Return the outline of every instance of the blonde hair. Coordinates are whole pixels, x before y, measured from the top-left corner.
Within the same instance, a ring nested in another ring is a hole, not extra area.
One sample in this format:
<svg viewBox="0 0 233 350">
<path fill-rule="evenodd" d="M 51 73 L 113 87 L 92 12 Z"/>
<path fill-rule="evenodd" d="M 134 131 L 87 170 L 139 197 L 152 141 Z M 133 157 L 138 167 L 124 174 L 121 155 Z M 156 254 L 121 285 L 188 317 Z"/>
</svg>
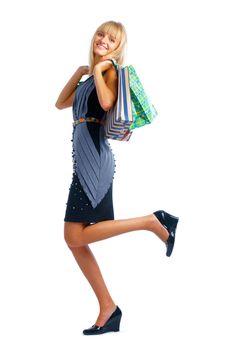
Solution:
<svg viewBox="0 0 233 350">
<path fill-rule="evenodd" d="M 122 23 L 113 21 L 109 21 L 102 23 L 96 30 L 92 38 L 90 46 L 89 57 L 89 68 L 90 66 L 89 74 L 93 74 L 94 62 L 93 45 L 96 33 L 99 31 L 104 31 L 102 32 L 108 33 L 112 35 L 117 39 L 115 40 L 119 40 L 119 44 L 117 47 L 111 54 L 118 64 L 123 64 L 125 57 L 127 41 L 127 36 L 125 28 Z"/>
</svg>

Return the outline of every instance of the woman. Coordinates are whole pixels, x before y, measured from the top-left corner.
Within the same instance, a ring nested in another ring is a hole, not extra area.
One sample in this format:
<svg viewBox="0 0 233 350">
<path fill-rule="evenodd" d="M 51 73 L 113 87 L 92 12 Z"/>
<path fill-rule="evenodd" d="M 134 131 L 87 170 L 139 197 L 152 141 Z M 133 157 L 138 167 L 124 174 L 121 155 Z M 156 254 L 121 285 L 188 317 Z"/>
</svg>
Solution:
<svg viewBox="0 0 233 350">
<path fill-rule="evenodd" d="M 115 236 L 124 233 L 137 230 L 148 230 L 157 235 L 166 245 L 166 255 L 171 256 L 175 240 L 175 234 L 178 218 L 160 210 L 145 216 L 119 220 L 114 220 L 114 213 L 112 199 L 112 188 L 115 169 L 115 160 L 109 143 L 106 138 L 102 121 L 107 111 L 115 104 L 117 97 L 118 80 L 115 68 L 110 60 L 114 58 L 119 65 L 123 63 L 127 38 L 124 26 L 120 22 L 108 21 L 98 27 L 92 39 L 90 49 L 89 66 L 80 66 L 62 90 L 56 103 L 57 108 L 61 109 L 73 106 L 73 136 L 72 140 L 73 150 L 73 177 L 69 192 L 64 222 L 64 238 L 82 271 L 93 289 L 99 302 L 100 312 L 94 325 L 82 332 L 86 335 L 100 334 L 112 331 L 119 331 L 122 312 L 113 300 L 107 288 L 98 265 L 88 244 Z M 86 74 L 90 75 L 84 82 L 80 82 L 81 77 Z"/>
</svg>

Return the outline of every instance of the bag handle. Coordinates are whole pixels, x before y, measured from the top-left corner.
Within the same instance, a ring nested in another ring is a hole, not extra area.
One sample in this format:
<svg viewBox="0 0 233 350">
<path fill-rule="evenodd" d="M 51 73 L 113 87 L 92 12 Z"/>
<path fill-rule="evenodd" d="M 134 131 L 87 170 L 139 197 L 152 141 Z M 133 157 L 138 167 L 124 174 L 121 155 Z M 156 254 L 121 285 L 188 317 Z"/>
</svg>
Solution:
<svg viewBox="0 0 233 350">
<path fill-rule="evenodd" d="M 115 59 L 110 59 L 108 60 L 112 62 L 117 74 L 118 74 L 118 65 Z"/>
</svg>

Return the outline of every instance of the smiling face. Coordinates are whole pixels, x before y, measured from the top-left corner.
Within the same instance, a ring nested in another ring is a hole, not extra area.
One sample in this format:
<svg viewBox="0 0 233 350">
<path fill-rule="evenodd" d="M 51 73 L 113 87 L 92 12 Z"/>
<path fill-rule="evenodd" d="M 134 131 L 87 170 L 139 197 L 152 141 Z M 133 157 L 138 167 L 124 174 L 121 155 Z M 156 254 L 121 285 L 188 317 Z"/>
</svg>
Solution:
<svg viewBox="0 0 233 350">
<path fill-rule="evenodd" d="M 92 38 L 89 53 L 89 73 L 92 74 L 95 64 L 106 57 L 107 58 L 111 57 L 115 59 L 118 64 L 123 64 L 124 60 L 126 46 L 127 40 L 127 36 L 125 28 L 122 23 L 113 21 L 107 21 L 109 22 L 102 23 L 97 29 Z"/>
<path fill-rule="evenodd" d="M 93 52 L 94 56 L 102 57 L 110 54 L 117 48 L 119 44 L 119 40 L 112 34 L 107 32 L 101 31 L 97 31 L 94 38 L 93 45 Z"/>
</svg>

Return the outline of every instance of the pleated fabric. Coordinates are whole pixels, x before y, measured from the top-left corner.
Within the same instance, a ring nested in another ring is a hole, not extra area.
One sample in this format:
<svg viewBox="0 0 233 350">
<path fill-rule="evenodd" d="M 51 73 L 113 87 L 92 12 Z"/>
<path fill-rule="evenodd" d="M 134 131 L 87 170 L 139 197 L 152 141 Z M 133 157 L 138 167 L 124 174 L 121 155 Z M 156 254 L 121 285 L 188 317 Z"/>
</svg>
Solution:
<svg viewBox="0 0 233 350">
<path fill-rule="evenodd" d="M 94 208 L 100 203 L 110 186 L 114 175 L 115 165 L 115 161 L 106 138 L 103 125 L 100 125 L 99 129 L 100 155 L 98 152 L 87 128 L 87 124 L 84 122 L 75 126 L 74 136 L 74 151 L 76 159 L 75 168 L 77 174 L 84 191 L 89 199 L 93 208 Z"/>
<path fill-rule="evenodd" d="M 104 128 L 102 124 L 90 122 L 84 122 L 73 126 L 72 141 L 73 150 L 72 154 L 73 166 L 73 177 L 69 192 L 65 217 L 63 221 L 87 222 L 92 223 L 104 220 L 114 219 L 114 214 L 112 198 L 112 187 L 116 164 L 114 156 L 109 142 L 106 137 Z M 73 119 L 78 120 L 79 118 L 94 117 L 100 120 L 105 117 L 106 113 L 99 104 L 93 76 L 91 76 L 84 82 L 77 86 L 76 93 L 73 105 Z"/>
</svg>

